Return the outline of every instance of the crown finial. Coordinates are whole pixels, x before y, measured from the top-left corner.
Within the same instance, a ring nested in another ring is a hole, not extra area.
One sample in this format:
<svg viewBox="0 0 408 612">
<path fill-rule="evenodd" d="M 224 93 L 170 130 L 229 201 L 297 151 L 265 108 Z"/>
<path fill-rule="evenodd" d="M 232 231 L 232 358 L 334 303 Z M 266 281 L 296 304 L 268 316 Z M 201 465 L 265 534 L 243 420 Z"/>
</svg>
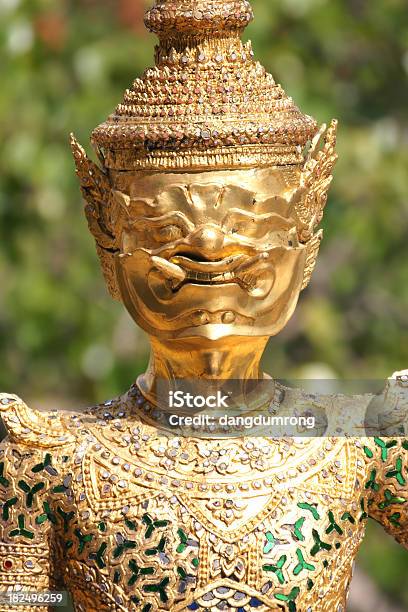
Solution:
<svg viewBox="0 0 408 612">
<path fill-rule="evenodd" d="M 239 33 L 246 27 L 253 17 L 251 5 L 247 0 L 156 0 L 154 6 L 146 13 L 145 20 L 146 27 L 151 31 L 157 34 L 162 43 L 168 39 L 190 37 L 200 39 L 208 36 L 219 37 L 232 32 Z"/>
</svg>

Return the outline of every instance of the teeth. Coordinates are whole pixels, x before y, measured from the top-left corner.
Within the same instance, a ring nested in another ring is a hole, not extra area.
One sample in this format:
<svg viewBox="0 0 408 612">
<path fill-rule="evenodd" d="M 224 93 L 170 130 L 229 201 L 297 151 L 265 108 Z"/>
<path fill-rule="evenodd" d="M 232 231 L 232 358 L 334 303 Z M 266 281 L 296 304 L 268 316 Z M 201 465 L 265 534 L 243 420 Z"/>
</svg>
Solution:
<svg viewBox="0 0 408 612">
<path fill-rule="evenodd" d="M 187 280 L 193 280 L 204 282 L 210 282 L 214 283 L 219 282 L 230 282 L 235 278 L 235 274 L 232 272 L 227 272 L 218 274 L 192 271 L 188 271 L 187 276 Z"/>
<path fill-rule="evenodd" d="M 155 267 L 168 279 L 172 281 L 177 281 L 177 285 L 181 283 L 186 279 L 186 273 L 183 269 L 176 265 L 162 258 L 156 256 L 152 256 L 152 261 Z"/>
<path fill-rule="evenodd" d="M 155 267 L 167 280 L 171 281 L 173 289 L 177 289 L 184 281 L 188 280 L 193 282 L 196 281 L 204 283 L 227 283 L 235 281 L 246 287 L 251 287 L 256 282 L 251 272 L 258 265 L 269 258 L 269 253 L 263 252 L 245 260 L 245 262 L 231 270 L 225 272 L 212 270 L 205 271 L 193 269 L 184 270 L 177 262 L 182 262 L 182 258 L 174 258 L 170 261 L 157 256 L 152 256 L 152 262 Z"/>
<path fill-rule="evenodd" d="M 239 279 L 239 283 L 244 289 L 248 291 L 253 289 L 255 287 L 257 280 L 254 276 L 250 274 L 246 274 L 246 275 L 242 277 Z"/>
<path fill-rule="evenodd" d="M 221 274 L 226 270 L 234 270 L 245 257 L 244 255 L 232 255 L 230 256 L 218 261 L 196 261 L 184 256 L 177 256 L 171 257 L 170 261 L 175 264 L 178 265 L 189 272 L 200 273 Z"/>
<path fill-rule="evenodd" d="M 242 273 L 246 273 L 253 269 L 255 267 L 261 262 L 267 259 L 268 259 L 269 255 L 267 252 L 264 252 L 251 258 L 244 263 L 235 270 L 235 274 L 238 275 L 242 275 Z"/>
</svg>

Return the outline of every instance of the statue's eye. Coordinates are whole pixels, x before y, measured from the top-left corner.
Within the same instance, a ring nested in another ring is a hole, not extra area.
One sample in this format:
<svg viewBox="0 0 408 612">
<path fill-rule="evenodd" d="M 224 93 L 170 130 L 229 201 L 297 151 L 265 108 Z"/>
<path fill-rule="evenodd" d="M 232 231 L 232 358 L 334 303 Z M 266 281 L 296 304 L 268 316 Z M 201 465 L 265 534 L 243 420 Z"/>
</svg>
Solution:
<svg viewBox="0 0 408 612">
<path fill-rule="evenodd" d="M 177 225 L 171 224 L 173 225 L 168 225 L 159 228 L 155 228 L 154 233 L 154 237 L 157 242 L 164 243 L 170 243 L 178 240 L 183 238 L 183 233 L 182 228 Z"/>
</svg>

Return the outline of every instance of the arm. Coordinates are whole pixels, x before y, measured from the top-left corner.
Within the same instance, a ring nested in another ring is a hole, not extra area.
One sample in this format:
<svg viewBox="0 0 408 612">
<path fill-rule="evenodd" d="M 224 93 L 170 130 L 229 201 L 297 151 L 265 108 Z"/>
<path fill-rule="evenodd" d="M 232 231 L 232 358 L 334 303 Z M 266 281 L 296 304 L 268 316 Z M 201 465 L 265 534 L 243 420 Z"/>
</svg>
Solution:
<svg viewBox="0 0 408 612">
<path fill-rule="evenodd" d="M 368 502 L 368 514 L 376 520 L 400 543 L 408 549 L 408 424 L 407 420 L 408 408 L 408 371 L 395 373 L 393 378 L 389 380 L 383 396 L 384 408 L 380 412 L 383 423 L 384 436 L 372 438 L 368 451 L 373 454 L 373 464 L 368 486 L 371 491 L 371 496 Z"/>
<path fill-rule="evenodd" d="M 57 575 L 55 529 L 56 519 L 53 509 L 53 490 L 60 484 L 63 464 L 63 455 L 53 444 L 52 434 L 49 429 L 41 434 L 43 415 L 31 411 L 15 396 L 0 395 L 1 413 L 10 437 L 0 445 L 0 591 L 14 591 L 18 590 L 37 592 L 56 590 L 58 581 Z M 0 602 L 0 612 L 13 608 Z M 38 611 L 50 609 L 45 606 L 31 609 Z"/>
<path fill-rule="evenodd" d="M 14 590 L 16 585 L 22 585 L 24 591 L 47 591 L 54 587 L 52 577 L 54 575 L 52 545 L 52 525 L 48 519 L 41 522 L 45 504 L 49 504 L 50 475 L 43 470 L 33 473 L 33 468 L 44 465 L 48 459 L 45 453 L 5 441 L 0 450 L 0 497 L 1 501 L 0 542 L 0 591 Z M 0 610 L 7 609 L 2 603 Z"/>
</svg>

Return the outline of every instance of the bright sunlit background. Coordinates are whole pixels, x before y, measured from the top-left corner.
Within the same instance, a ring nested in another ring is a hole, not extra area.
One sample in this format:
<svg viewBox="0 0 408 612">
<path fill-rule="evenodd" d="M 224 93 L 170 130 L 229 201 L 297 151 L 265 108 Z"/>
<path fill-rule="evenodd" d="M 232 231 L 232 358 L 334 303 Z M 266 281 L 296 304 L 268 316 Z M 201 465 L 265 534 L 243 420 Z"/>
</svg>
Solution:
<svg viewBox="0 0 408 612">
<path fill-rule="evenodd" d="M 1 69 L 0 108 L 1 145 L 0 150 L 0 390 L 18 392 L 30 404 L 48 406 L 82 406 L 110 397 L 128 388 L 147 362 L 147 342 L 120 305 L 112 302 L 106 292 L 85 220 L 68 144 L 70 130 L 86 145 L 92 129 L 111 112 L 132 80 L 151 64 L 155 39 L 143 29 L 143 0 L 0 0 L 0 37 Z M 253 0 L 257 20 L 246 31 L 259 58 L 303 110 L 323 122 L 337 116 L 340 122 L 339 161 L 324 224 L 326 238 L 312 284 L 302 297 L 296 315 L 285 331 L 271 342 L 265 361 L 266 370 L 280 378 L 324 377 L 384 379 L 396 370 L 408 368 L 408 275 L 407 271 L 408 195 L 408 17 L 406 0 Z M 360 556 L 360 566 L 366 574 L 359 574 L 353 597 L 353 612 L 361 612 L 383 604 L 388 612 L 408 609 L 408 555 L 374 526 Z"/>
</svg>

